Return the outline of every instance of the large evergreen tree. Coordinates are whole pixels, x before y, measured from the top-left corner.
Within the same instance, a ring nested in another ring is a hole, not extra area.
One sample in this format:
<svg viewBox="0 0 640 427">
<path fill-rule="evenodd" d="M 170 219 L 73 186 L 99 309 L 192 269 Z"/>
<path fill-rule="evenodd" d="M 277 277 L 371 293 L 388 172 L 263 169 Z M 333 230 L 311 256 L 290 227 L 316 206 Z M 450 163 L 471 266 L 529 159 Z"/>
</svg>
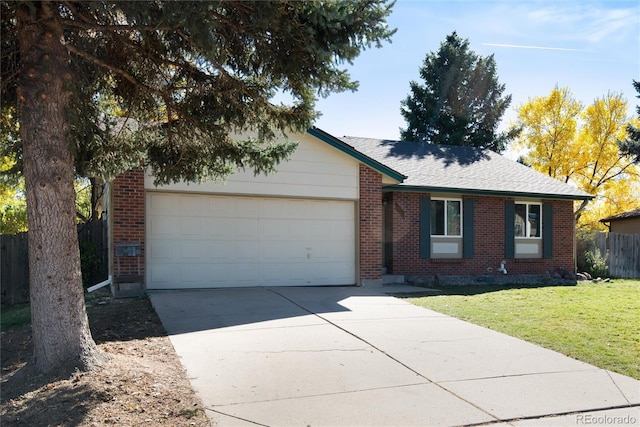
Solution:
<svg viewBox="0 0 640 427">
<path fill-rule="evenodd" d="M 627 125 L 627 139 L 618 142 L 621 153 L 625 155 L 634 157 L 636 163 L 640 163 L 640 126 L 635 126 L 631 124 Z M 633 80 L 633 86 L 638 94 L 636 98 L 640 98 L 640 81 Z M 638 115 L 638 119 L 640 120 L 640 105 L 636 105 L 636 111 Z"/>
<path fill-rule="evenodd" d="M 285 132 L 306 130 L 316 116 L 314 97 L 358 87 L 340 65 L 357 57 L 362 49 L 388 41 L 393 32 L 385 23 L 393 5 L 384 0 L 361 0 L 316 2 L 260 1 L 24 1 L 2 1 L 2 109 L 16 107 L 20 130 L 19 154 L 25 179 L 28 210 L 31 305 L 35 366 L 42 373 L 60 368 L 90 368 L 100 357 L 89 330 L 82 291 L 78 244 L 75 229 L 74 170 L 87 170 L 94 176 L 111 177 L 129 167 L 144 164 L 161 183 L 219 177 L 239 168 L 251 168 L 257 173 L 268 172 L 296 147 L 290 143 L 272 143 Z M 253 130 L 258 138 L 240 142 L 229 139 L 229 133 Z M 104 103 L 125 118 L 117 122 L 104 118 Z M 283 93 L 293 100 L 287 104 L 273 102 L 274 96 Z"/>
<path fill-rule="evenodd" d="M 511 102 L 511 95 L 503 96 L 505 85 L 499 83 L 493 56 L 481 57 L 469 49 L 469 40 L 460 38 L 455 31 L 442 42 L 438 51 L 428 53 L 419 72 L 422 82 L 410 81 L 410 94 L 401 103 L 401 112 L 407 123 L 406 129 L 401 129 L 402 140 L 422 141 L 434 144 L 440 144 L 489 148 L 498 152 L 502 152 L 510 139 L 516 135 L 517 131 L 509 133 L 498 133 L 497 129 L 501 118 Z"/>
</svg>

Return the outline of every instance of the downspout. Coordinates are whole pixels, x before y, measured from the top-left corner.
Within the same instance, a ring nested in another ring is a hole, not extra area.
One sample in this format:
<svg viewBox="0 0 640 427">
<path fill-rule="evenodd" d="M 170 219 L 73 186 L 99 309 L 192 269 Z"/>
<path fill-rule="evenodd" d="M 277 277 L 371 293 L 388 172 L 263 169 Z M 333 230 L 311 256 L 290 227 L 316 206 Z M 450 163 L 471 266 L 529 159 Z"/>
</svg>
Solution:
<svg viewBox="0 0 640 427">
<path fill-rule="evenodd" d="M 108 285 L 110 285 L 112 281 L 112 275 L 109 275 L 107 280 L 106 280 L 88 288 L 87 291 L 89 293 Z"/>
<path fill-rule="evenodd" d="M 575 275 L 578 271 L 577 266 L 577 243 L 576 226 L 577 220 L 575 219 L 575 215 L 574 213 L 573 230 L 573 251 L 574 269 L 574 273 Z"/>
</svg>

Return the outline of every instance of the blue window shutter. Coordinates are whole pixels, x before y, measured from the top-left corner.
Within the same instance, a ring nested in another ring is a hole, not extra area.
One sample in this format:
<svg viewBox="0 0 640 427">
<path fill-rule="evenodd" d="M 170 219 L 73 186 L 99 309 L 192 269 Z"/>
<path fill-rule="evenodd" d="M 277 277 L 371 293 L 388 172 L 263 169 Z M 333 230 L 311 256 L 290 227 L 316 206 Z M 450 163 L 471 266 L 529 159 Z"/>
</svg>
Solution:
<svg viewBox="0 0 640 427">
<path fill-rule="evenodd" d="M 463 258 L 474 258 L 474 199 L 464 199 L 463 202 Z"/>
<path fill-rule="evenodd" d="M 542 228 L 543 248 L 543 258 L 549 259 L 553 257 L 553 204 L 550 202 L 543 202 Z"/>
<path fill-rule="evenodd" d="M 420 258 L 430 258 L 430 237 L 431 233 L 430 218 L 430 197 L 426 196 L 420 198 L 419 238 L 419 246 Z"/>
<path fill-rule="evenodd" d="M 505 256 L 507 259 L 515 257 L 515 235 L 514 231 L 515 215 L 515 205 L 514 201 L 510 200 L 506 200 L 505 203 Z"/>
</svg>

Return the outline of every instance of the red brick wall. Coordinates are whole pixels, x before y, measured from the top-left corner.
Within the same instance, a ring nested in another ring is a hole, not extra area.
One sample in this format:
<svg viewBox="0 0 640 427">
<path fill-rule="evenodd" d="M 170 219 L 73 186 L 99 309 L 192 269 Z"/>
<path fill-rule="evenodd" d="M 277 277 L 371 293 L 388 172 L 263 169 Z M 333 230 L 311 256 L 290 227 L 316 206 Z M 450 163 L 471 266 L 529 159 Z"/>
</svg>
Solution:
<svg viewBox="0 0 640 427">
<path fill-rule="evenodd" d="M 381 279 L 382 273 L 382 232 L 383 228 L 382 213 L 382 178 L 381 174 L 364 165 L 360 165 L 359 174 L 359 193 L 360 197 L 359 208 L 359 275 L 361 280 L 374 280 Z"/>
<path fill-rule="evenodd" d="M 553 259 L 555 267 L 564 269 L 575 273 L 575 240 L 574 242 L 575 233 L 573 224 L 575 220 L 573 205 L 573 201 L 553 201 L 553 225 L 554 229 L 553 244 Z"/>
<path fill-rule="evenodd" d="M 142 275 L 144 280 L 145 256 L 145 201 L 144 172 L 143 168 L 137 168 L 120 175 L 111 184 L 111 201 L 112 205 L 110 215 L 112 215 L 112 237 L 111 254 L 113 262 L 113 275 Z M 115 250 L 117 243 L 139 242 L 141 246 L 141 257 L 115 257 Z"/>
<path fill-rule="evenodd" d="M 557 269 L 562 269 L 574 272 L 573 225 L 573 201 L 553 201 L 553 259 L 506 259 L 505 252 L 504 208 L 506 199 L 501 197 L 462 197 L 466 199 L 474 199 L 474 257 L 469 259 L 421 259 L 419 253 L 420 198 L 426 194 L 398 192 L 393 194 L 388 202 L 393 204 L 392 231 L 393 250 L 391 264 L 393 274 L 414 275 L 478 275 L 487 274 L 487 268 L 491 267 L 495 273 L 503 259 L 507 260 L 507 269 L 510 274 L 540 274 Z"/>
</svg>

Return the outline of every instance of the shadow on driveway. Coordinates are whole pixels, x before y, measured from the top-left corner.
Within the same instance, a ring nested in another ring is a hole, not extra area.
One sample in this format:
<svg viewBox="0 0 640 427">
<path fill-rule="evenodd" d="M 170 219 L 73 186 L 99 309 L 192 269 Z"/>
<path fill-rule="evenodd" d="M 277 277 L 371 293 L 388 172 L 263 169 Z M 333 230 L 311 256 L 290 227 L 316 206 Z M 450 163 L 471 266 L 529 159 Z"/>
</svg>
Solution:
<svg viewBox="0 0 640 427">
<path fill-rule="evenodd" d="M 264 322 L 304 317 L 313 314 L 346 312 L 351 310 L 340 302 L 352 296 L 383 297 L 380 292 L 353 286 L 332 286 L 330 287 L 298 288 L 240 288 L 224 289 L 153 291 L 149 292 L 153 305 L 169 335 L 218 329 L 239 326 L 247 326 Z"/>
</svg>

